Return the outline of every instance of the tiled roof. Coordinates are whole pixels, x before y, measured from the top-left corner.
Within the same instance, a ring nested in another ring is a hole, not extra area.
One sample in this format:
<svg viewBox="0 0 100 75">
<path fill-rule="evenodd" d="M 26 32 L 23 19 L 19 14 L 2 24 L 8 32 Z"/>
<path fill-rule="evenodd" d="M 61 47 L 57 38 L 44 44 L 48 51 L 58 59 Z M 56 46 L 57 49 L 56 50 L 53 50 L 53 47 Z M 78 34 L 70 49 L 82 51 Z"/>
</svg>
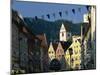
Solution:
<svg viewBox="0 0 100 75">
<path fill-rule="evenodd" d="M 46 38 L 44 34 L 40 34 L 35 36 L 40 40 L 41 40 L 41 46 L 45 48 L 47 48 L 47 43 Z"/>
<path fill-rule="evenodd" d="M 73 42 L 68 40 L 67 42 L 61 41 L 57 42 L 53 42 L 52 44 L 55 51 L 56 51 L 59 43 L 61 43 L 62 48 L 63 46 L 64 52 L 69 48 L 72 43 Z"/>
<path fill-rule="evenodd" d="M 61 44 L 64 50 L 64 52 L 69 48 L 72 43 L 72 41 L 62 42 L 61 40 Z"/>
</svg>

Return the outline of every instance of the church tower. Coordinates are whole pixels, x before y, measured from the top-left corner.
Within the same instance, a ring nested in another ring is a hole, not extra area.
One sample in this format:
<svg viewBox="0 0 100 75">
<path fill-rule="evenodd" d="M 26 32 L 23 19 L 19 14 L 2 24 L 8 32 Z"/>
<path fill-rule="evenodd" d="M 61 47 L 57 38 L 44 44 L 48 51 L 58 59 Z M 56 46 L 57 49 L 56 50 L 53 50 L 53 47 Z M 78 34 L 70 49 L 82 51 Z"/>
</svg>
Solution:
<svg viewBox="0 0 100 75">
<path fill-rule="evenodd" d="M 60 29 L 59 38 L 60 36 L 60 41 L 67 41 L 66 37 L 67 35 L 65 27 L 63 23 L 62 24 Z"/>
</svg>

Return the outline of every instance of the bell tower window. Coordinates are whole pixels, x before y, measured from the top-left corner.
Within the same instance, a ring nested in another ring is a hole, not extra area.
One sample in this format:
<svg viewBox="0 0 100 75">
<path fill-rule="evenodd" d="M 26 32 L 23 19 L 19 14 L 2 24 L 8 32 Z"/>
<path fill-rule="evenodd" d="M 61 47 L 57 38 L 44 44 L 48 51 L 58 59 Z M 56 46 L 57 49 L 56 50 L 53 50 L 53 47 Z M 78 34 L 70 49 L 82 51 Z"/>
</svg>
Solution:
<svg viewBox="0 0 100 75">
<path fill-rule="evenodd" d="M 64 34 L 62 31 L 62 36 L 63 38 Z"/>
</svg>

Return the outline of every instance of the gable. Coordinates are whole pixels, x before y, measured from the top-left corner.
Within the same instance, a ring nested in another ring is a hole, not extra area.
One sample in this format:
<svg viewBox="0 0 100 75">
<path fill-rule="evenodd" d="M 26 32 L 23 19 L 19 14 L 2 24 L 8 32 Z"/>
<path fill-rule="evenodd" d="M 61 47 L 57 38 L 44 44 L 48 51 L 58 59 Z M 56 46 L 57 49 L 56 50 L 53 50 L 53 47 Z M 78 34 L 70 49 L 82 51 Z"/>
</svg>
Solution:
<svg viewBox="0 0 100 75">
<path fill-rule="evenodd" d="M 49 51 L 53 51 L 54 53 L 54 49 L 52 44 L 51 42 L 48 50 L 49 53 Z"/>
<path fill-rule="evenodd" d="M 62 23 L 60 30 L 60 32 L 62 32 L 66 31 L 64 24 Z"/>
<path fill-rule="evenodd" d="M 63 42 L 61 40 L 61 44 L 64 50 L 65 53 L 66 51 L 70 46 L 72 43 L 71 41 Z"/>
<path fill-rule="evenodd" d="M 56 54 L 61 53 L 62 54 L 63 53 L 64 55 L 64 50 L 60 42 L 59 42 L 56 52 Z"/>
</svg>

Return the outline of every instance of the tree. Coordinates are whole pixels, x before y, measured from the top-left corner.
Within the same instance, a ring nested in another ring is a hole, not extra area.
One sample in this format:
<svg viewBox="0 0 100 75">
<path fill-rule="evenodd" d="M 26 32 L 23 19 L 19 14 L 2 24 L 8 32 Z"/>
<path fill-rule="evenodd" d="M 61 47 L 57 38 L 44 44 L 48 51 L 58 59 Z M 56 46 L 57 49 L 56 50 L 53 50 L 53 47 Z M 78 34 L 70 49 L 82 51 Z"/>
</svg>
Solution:
<svg viewBox="0 0 100 75">
<path fill-rule="evenodd" d="M 35 20 L 38 20 L 38 18 L 39 17 L 35 16 Z"/>
<path fill-rule="evenodd" d="M 61 68 L 61 64 L 59 60 L 55 59 L 53 59 L 50 63 L 49 68 L 50 70 L 59 71 Z"/>
<path fill-rule="evenodd" d="M 67 70 L 68 66 L 66 63 L 66 58 L 65 60 L 64 54 L 60 60 L 61 64 L 61 69 L 62 71 Z"/>
</svg>

